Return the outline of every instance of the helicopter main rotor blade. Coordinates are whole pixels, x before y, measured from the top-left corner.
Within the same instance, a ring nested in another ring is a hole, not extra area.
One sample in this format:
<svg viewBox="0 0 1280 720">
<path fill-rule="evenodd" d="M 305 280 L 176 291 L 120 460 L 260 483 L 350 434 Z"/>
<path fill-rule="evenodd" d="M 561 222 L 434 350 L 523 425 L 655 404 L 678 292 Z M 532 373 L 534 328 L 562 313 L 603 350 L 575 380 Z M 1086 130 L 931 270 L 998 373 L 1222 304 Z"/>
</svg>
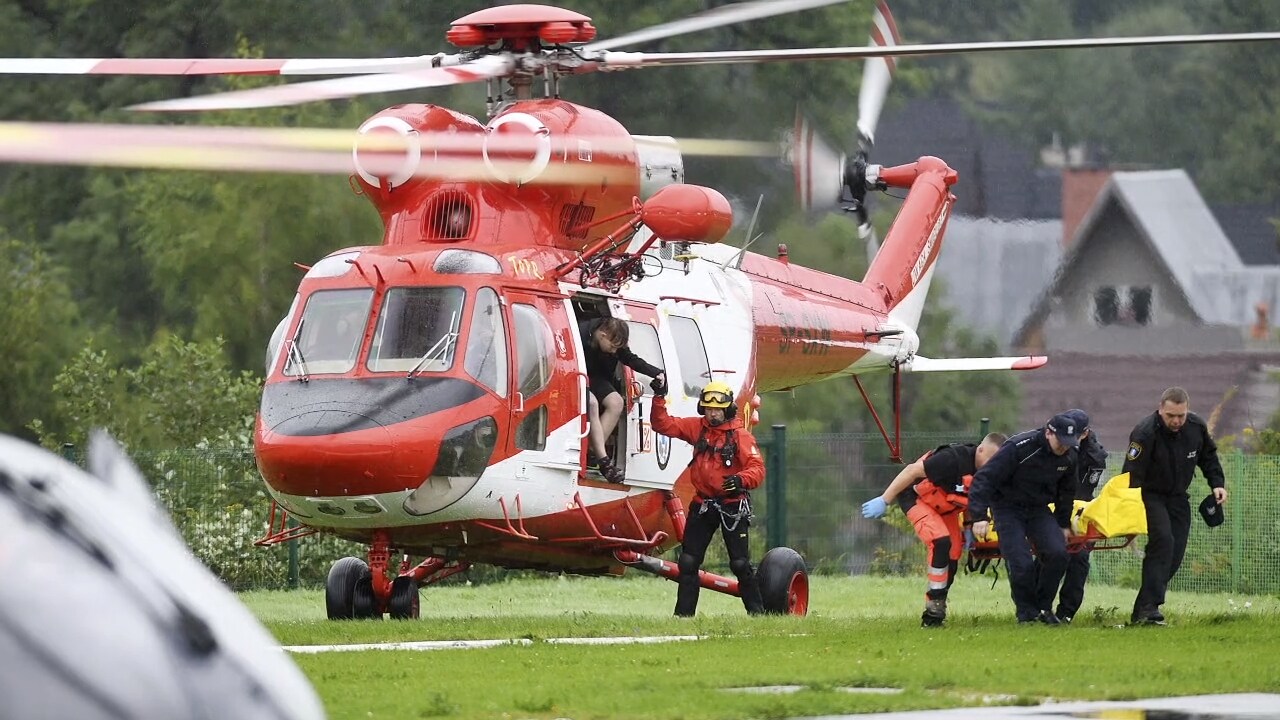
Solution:
<svg viewBox="0 0 1280 720">
<path fill-rule="evenodd" d="M 59 58 L 0 58 L 0 74 L 67 75 L 131 75 L 156 76 L 233 75 L 355 75 L 412 71 L 444 65 L 458 65 L 461 61 L 458 55 L 440 55 L 390 58 L 274 59 L 233 58 L 223 59 L 145 58 L 134 59 L 120 58 L 79 59 Z"/>
<path fill-rule="evenodd" d="M 859 117 L 857 123 L 859 143 L 865 153 L 874 142 L 874 134 L 891 82 L 893 73 L 896 68 L 896 59 L 892 57 L 875 57 L 865 63 L 859 98 Z M 897 47 L 902 43 L 895 22 L 884 0 L 878 0 L 873 20 L 870 44 L 879 47 Z"/>
<path fill-rule="evenodd" d="M 138 168 L 211 170 L 349 175 L 355 172 L 353 153 L 359 156 L 362 169 L 376 175 L 397 173 L 410 149 L 425 159 L 414 171 L 415 176 L 451 180 L 493 180 L 495 175 L 518 176 L 527 163 L 517 158 L 535 150 L 527 139 L 478 134 L 423 133 L 408 137 L 392 134 L 362 134 L 349 130 L 306 128 L 273 128 L 184 125 L 116 125 L 0 122 L 0 162 Z M 636 171 L 633 165 L 593 166 L 552 161 L 531 183 L 544 184 L 596 182 L 606 175 L 621 182 Z M 673 138 L 685 154 L 726 156 L 777 155 L 776 144 Z M 576 136 L 550 139 L 560 157 L 574 157 L 584 140 L 601 149 L 620 150 L 646 143 L 646 138 Z M 506 153 L 517 159 L 506 161 L 497 158 Z M 484 152 L 499 154 L 484 159 Z"/>
<path fill-rule="evenodd" d="M 129 107 L 134 110 L 159 111 L 200 111 L 260 108 L 293 105 L 322 100 L 349 98 L 360 95 L 470 83 L 511 74 L 515 67 L 515 59 L 507 55 L 492 55 L 452 66 L 428 68 L 410 72 L 363 75 L 281 85 L 144 103 Z"/>
<path fill-rule="evenodd" d="M 680 20 L 654 26 L 614 38 L 589 44 L 583 48 L 587 51 L 602 51 L 700 31 L 713 28 L 846 2 L 850 0 L 753 0 L 717 7 Z"/>
<path fill-rule="evenodd" d="M 914 57 L 987 52 L 1057 49 L 1077 49 L 1258 42 L 1280 40 L 1280 32 L 1212 34 L 1093 38 L 927 44 L 890 47 L 863 46 L 859 47 L 809 48 L 745 51 L 722 51 L 675 53 L 605 52 L 599 70 L 621 70 L 644 67 L 830 60 L 885 57 Z"/>
</svg>

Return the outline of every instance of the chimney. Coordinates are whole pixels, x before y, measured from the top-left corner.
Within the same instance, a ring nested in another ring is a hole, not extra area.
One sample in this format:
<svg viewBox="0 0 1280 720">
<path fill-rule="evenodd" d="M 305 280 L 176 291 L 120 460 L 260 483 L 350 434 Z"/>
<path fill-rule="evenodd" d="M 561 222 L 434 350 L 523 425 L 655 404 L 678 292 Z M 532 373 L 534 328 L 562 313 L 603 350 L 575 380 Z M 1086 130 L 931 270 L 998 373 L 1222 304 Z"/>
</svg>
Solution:
<svg viewBox="0 0 1280 720">
<path fill-rule="evenodd" d="M 1069 167 L 1062 168 L 1062 215 L 1063 237 L 1062 241 L 1064 250 L 1068 249 L 1078 226 L 1091 207 L 1113 172 L 1109 169 L 1078 167 Z"/>
</svg>

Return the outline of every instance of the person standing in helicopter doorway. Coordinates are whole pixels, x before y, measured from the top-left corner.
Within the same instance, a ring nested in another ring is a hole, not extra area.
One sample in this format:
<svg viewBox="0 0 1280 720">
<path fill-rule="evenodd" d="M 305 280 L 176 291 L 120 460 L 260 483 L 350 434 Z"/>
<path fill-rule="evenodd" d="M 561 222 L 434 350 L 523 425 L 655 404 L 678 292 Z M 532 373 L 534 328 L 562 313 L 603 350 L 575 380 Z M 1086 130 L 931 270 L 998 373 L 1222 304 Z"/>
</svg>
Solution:
<svg viewBox="0 0 1280 720">
<path fill-rule="evenodd" d="M 695 449 L 690 466 L 695 495 L 689 511 L 678 562 L 679 570 L 678 589 L 674 615 L 688 618 L 695 614 L 700 590 L 699 570 L 712 537 L 719 528 L 727 548 L 731 569 L 739 582 L 739 593 L 748 614 L 758 614 L 764 611 L 758 580 L 749 555 L 750 491 L 762 485 L 765 473 L 763 459 L 753 436 L 743 428 L 734 403 L 734 393 L 726 382 L 710 381 L 701 391 L 698 404 L 699 417 L 674 418 L 668 413 L 665 402 L 667 387 L 665 377 L 657 377 L 651 384 L 655 394 L 650 422 L 655 432 L 690 443 Z"/>
</svg>

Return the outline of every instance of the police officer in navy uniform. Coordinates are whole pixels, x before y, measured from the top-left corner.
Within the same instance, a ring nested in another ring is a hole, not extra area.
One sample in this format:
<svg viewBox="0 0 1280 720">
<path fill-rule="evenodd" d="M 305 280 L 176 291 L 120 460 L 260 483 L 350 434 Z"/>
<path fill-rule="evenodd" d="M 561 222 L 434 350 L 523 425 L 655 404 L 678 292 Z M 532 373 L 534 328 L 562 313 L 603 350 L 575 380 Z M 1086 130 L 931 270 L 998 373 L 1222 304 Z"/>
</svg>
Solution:
<svg viewBox="0 0 1280 720">
<path fill-rule="evenodd" d="M 1052 417 L 1044 428 L 1020 433 L 1006 441 L 992 459 L 975 474 L 969 500 L 969 516 L 973 521 L 972 532 L 981 540 L 990 528 L 988 514 L 994 515 L 1000 552 L 1007 565 L 1010 588 L 1018 623 L 1038 621 L 1055 626 L 1060 622 L 1052 610 L 1052 604 L 1067 566 L 1066 542 L 1075 491 L 1076 452 L 1083 427 L 1072 417 L 1064 413 Z M 1036 549 L 1039 567 L 1032 556 L 1032 543 Z"/>
<path fill-rule="evenodd" d="M 1201 469 L 1218 504 L 1225 504 L 1227 497 L 1224 474 L 1217 455 L 1217 448 L 1203 419 L 1189 411 L 1189 394 L 1179 386 L 1164 390 L 1158 410 L 1138 423 L 1132 431 L 1122 471 L 1130 474 L 1130 487 L 1141 487 L 1148 525 L 1148 540 L 1142 567 L 1142 584 L 1134 603 L 1131 620 L 1134 624 L 1163 625 L 1166 621 L 1159 607 L 1164 603 L 1167 586 L 1179 568 L 1186 550 L 1191 518 L 1188 490 L 1196 467 Z"/>
<path fill-rule="evenodd" d="M 1075 473 L 1075 500 L 1091 501 L 1106 470 L 1107 452 L 1090 427 L 1088 415 L 1082 409 L 1070 409 L 1063 414 L 1075 419 L 1081 428 Z M 1090 549 L 1084 548 L 1069 554 L 1067 567 L 1059 595 L 1056 615 L 1062 622 L 1070 623 L 1082 605 L 1085 586 L 1090 569 Z"/>
</svg>

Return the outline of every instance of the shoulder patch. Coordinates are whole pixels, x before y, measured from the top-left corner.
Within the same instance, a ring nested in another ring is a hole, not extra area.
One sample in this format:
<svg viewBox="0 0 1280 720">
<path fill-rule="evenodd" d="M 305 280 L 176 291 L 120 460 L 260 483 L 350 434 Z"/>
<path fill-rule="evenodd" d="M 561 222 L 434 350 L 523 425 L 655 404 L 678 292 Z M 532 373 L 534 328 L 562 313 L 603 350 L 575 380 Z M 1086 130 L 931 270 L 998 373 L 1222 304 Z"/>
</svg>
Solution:
<svg viewBox="0 0 1280 720">
<path fill-rule="evenodd" d="M 1126 455 L 1129 460 L 1135 460 L 1139 458 L 1143 451 L 1142 445 L 1136 442 L 1131 442 Z"/>
</svg>

